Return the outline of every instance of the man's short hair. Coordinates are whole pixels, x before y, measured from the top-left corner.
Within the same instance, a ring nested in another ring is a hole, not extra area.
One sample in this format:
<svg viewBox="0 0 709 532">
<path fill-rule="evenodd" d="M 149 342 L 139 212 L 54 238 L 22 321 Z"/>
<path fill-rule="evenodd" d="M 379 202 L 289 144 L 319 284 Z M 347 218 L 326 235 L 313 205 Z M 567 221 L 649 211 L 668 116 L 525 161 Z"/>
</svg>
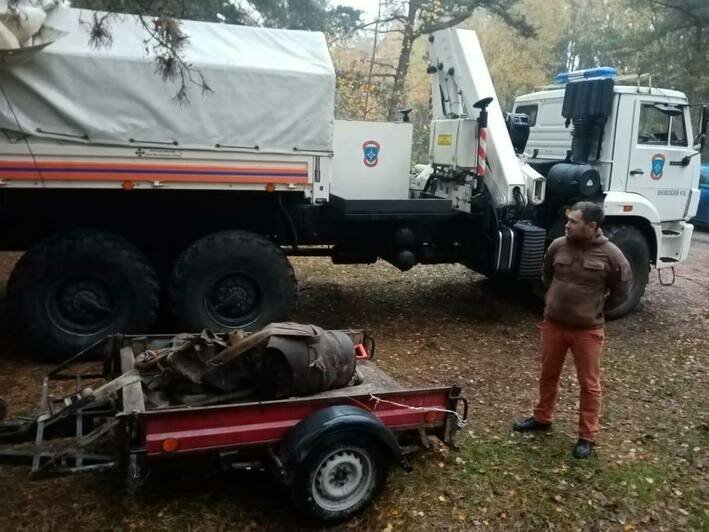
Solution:
<svg viewBox="0 0 709 532">
<path fill-rule="evenodd" d="M 588 201 L 580 201 L 573 205 L 570 210 L 575 210 L 580 211 L 583 219 L 587 223 L 595 222 L 599 227 L 604 219 L 604 212 L 602 207 L 595 203 Z"/>
</svg>

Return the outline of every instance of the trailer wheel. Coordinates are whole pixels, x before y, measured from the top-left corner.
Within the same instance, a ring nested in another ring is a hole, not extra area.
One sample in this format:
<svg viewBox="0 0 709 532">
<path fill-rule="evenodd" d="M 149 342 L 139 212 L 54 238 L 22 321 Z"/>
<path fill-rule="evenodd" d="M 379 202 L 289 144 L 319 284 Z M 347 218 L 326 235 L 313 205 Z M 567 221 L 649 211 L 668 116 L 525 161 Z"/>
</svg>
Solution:
<svg viewBox="0 0 709 532">
<path fill-rule="evenodd" d="M 626 300 L 612 307 L 606 306 L 604 312 L 606 319 L 613 320 L 624 317 L 637 307 L 645 291 L 649 279 L 650 261 L 650 253 L 647 239 L 636 227 L 625 225 L 610 225 L 604 228 L 604 233 L 624 254 L 630 264 L 632 272 L 632 281 L 629 295 Z"/>
<path fill-rule="evenodd" d="M 281 321 L 289 318 L 296 306 L 296 282 L 293 268 L 280 248 L 262 236 L 244 231 L 224 231 L 209 235 L 195 242 L 184 251 L 175 264 L 170 287 L 170 297 L 175 315 L 180 326 L 186 330 L 198 330 L 208 328 L 218 332 L 240 328 L 256 329 L 274 321 Z"/>
<path fill-rule="evenodd" d="M 387 465 L 386 455 L 381 446 L 374 440 L 356 432 L 342 432 L 326 436 L 320 444 L 312 450 L 301 464 L 296 468 L 292 490 L 295 505 L 307 518 L 322 522 L 331 523 L 342 521 L 366 507 L 373 499 L 383 484 L 387 473 Z"/>
<path fill-rule="evenodd" d="M 155 319 L 159 300 L 159 286 L 156 274 L 146 257 L 133 245 L 119 236 L 98 231 L 81 229 L 57 233 L 38 243 L 27 251 L 19 260 L 8 281 L 8 299 L 10 314 L 17 322 L 19 331 L 43 357 L 57 361 L 77 352 L 109 334 L 120 332 L 145 332 Z"/>
</svg>

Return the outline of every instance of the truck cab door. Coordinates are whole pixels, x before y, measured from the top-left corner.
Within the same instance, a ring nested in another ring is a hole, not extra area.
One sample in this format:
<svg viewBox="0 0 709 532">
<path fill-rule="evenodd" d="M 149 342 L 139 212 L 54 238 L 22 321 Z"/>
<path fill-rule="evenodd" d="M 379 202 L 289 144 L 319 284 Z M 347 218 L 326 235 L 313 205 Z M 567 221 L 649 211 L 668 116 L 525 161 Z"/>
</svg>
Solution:
<svg viewBox="0 0 709 532">
<path fill-rule="evenodd" d="M 657 208 L 662 221 L 675 221 L 684 219 L 687 215 L 692 189 L 699 171 L 699 157 L 693 157 L 687 160 L 682 159 L 695 153 L 692 144 L 689 111 L 687 105 L 673 105 L 658 101 L 637 99 L 634 109 L 626 191 L 640 194 L 645 197 Z"/>
</svg>

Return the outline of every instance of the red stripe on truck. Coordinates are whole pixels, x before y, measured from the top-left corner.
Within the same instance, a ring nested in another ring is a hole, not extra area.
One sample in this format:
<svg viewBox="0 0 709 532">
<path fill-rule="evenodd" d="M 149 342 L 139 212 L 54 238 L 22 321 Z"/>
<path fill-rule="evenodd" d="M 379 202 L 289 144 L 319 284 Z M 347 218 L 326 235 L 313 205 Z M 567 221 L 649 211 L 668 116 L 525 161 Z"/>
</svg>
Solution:
<svg viewBox="0 0 709 532">
<path fill-rule="evenodd" d="M 0 178 L 11 180 L 78 181 L 127 181 L 199 182 L 212 183 L 283 183 L 307 184 L 308 180 L 307 166 L 261 167 L 245 166 L 199 165 L 190 164 L 180 165 L 78 162 L 37 162 L 39 163 L 0 160 Z"/>
</svg>

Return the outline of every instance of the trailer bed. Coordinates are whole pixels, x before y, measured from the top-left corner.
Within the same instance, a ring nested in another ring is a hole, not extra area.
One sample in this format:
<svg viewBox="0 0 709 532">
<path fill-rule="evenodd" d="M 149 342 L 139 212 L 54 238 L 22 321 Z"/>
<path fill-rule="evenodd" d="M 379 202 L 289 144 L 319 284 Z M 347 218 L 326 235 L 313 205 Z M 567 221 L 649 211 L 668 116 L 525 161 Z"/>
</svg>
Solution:
<svg viewBox="0 0 709 532">
<path fill-rule="evenodd" d="M 82 390 L 89 381 L 95 386 L 132 371 L 137 352 L 149 346 L 161 346 L 170 335 L 135 336 L 114 335 L 106 341 L 107 358 L 103 361 L 103 374 L 97 372 L 96 364 L 87 363 L 89 352 L 81 353 L 50 372 L 44 379 L 39 415 L 31 419 L 33 427 L 11 420 L 0 427 L 0 444 L 33 440 L 34 448 L 30 451 L 18 451 L 16 447 L 0 449 L 0 461 L 15 463 L 31 460 L 33 478 L 127 466 L 143 470 L 150 461 L 176 458 L 186 455 L 231 453 L 245 448 L 275 450 L 294 427 L 320 410 L 341 406 L 355 407 L 373 415 L 400 440 L 404 449 L 428 444 L 422 440 L 432 435 L 452 446 L 460 420 L 467 416 L 467 403 L 456 386 L 411 388 L 401 385 L 371 360 L 358 360 L 356 367 L 361 383 L 308 396 L 266 401 L 247 397 L 220 404 L 201 406 L 156 406 L 147 401 L 140 381 L 121 386 L 114 400 L 93 404 L 82 399 Z M 76 382 L 76 392 L 57 399 L 52 399 L 52 389 Z M 113 455 L 97 454 L 91 450 L 92 445 L 110 440 L 116 451 Z M 50 439 L 73 438 L 71 446 L 64 440 L 60 451 L 53 450 Z M 464 404 L 464 414 L 457 413 L 459 402 Z M 19 426 L 26 432 L 24 438 L 17 435 Z M 137 469 L 131 475 L 141 475 Z"/>
</svg>

